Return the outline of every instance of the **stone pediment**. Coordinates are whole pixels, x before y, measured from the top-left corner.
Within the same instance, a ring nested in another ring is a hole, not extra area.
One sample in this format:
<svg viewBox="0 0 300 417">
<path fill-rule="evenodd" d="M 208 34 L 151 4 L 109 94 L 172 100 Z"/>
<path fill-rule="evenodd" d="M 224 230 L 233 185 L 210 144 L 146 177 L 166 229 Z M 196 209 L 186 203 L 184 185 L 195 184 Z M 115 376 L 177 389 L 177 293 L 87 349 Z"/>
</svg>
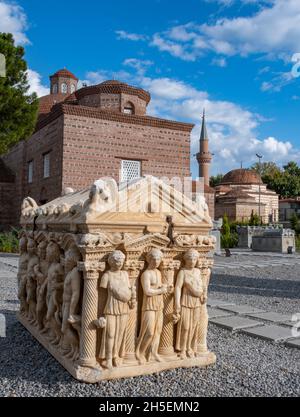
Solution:
<svg viewBox="0 0 300 417">
<path fill-rule="evenodd" d="M 69 193 L 39 208 L 31 198 L 25 199 L 22 208 L 22 216 L 21 221 L 22 225 L 34 224 L 41 229 L 46 226 L 51 229 L 51 225 L 72 230 L 98 230 L 100 225 L 103 230 L 114 225 L 119 231 L 122 224 L 126 224 L 126 229 L 130 228 L 134 231 L 142 231 L 147 228 L 148 232 L 159 233 L 165 233 L 168 229 L 170 221 L 178 229 L 192 226 L 198 228 L 199 233 L 202 229 L 209 230 L 212 226 L 207 206 L 204 197 L 194 202 L 172 186 L 154 177 L 149 176 L 119 187 L 113 179 L 104 179 L 96 181 L 91 188 L 82 191 Z"/>
</svg>

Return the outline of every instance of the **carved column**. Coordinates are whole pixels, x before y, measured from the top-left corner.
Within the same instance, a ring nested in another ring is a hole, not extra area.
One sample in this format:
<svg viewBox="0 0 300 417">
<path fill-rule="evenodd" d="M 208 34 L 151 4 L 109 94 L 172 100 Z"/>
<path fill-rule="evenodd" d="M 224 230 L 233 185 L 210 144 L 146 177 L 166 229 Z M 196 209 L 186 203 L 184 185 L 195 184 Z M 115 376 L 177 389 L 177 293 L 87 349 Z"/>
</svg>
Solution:
<svg viewBox="0 0 300 417">
<path fill-rule="evenodd" d="M 138 307 L 137 302 L 135 308 L 129 311 L 129 316 L 127 326 L 125 346 L 126 354 L 125 359 L 130 360 L 135 360 L 136 358 L 135 354 L 136 348 L 137 332 L 138 318 Z M 139 285 L 138 279 L 141 271 L 144 267 L 144 262 L 135 260 L 128 260 L 125 264 L 124 269 L 128 272 L 131 286 L 135 286 L 137 294 L 138 296 L 138 283 Z"/>
<path fill-rule="evenodd" d="M 174 293 L 170 294 L 164 294 L 164 309 L 163 328 L 160 341 L 159 353 L 163 355 L 174 355 L 174 325 L 173 321 L 174 307 Z M 180 268 L 180 261 L 166 260 L 162 262 L 161 268 L 163 284 L 174 287 L 175 283 L 175 271 Z"/>
<path fill-rule="evenodd" d="M 91 367 L 95 367 L 97 363 L 96 358 L 97 330 L 93 322 L 98 319 L 98 287 L 99 273 L 105 270 L 105 263 L 99 263 L 95 264 L 86 262 L 87 263 L 79 263 L 79 269 L 83 272 L 84 286 L 82 312 L 82 325 L 81 329 L 80 352 L 79 364 L 82 366 Z"/>
<path fill-rule="evenodd" d="M 207 342 L 208 320 L 209 321 L 207 306 L 207 302 L 201 306 L 200 319 L 198 337 L 198 353 L 205 353 L 208 351 Z M 204 284 L 205 290 L 205 296 L 208 297 L 208 290 L 211 273 L 211 268 L 213 264 L 213 261 L 206 260 L 204 259 L 200 259 L 199 264 L 201 271 L 202 279 Z"/>
</svg>

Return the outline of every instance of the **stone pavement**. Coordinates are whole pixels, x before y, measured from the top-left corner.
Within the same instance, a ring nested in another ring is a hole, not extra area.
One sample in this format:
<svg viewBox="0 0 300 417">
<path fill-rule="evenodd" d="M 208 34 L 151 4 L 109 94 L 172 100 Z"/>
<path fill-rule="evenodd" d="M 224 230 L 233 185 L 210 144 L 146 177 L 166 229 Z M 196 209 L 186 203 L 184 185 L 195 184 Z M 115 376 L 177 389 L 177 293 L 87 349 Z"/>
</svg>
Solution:
<svg viewBox="0 0 300 417">
<path fill-rule="evenodd" d="M 234 332 L 240 331 L 250 336 L 256 337 L 275 342 L 285 342 L 286 346 L 294 348 L 300 348 L 300 316 L 296 317 L 294 321 L 292 316 L 271 312 L 265 312 L 247 305 L 235 305 L 231 303 L 226 304 L 226 302 L 215 299 L 208 299 L 208 307 L 209 321 L 213 324 Z M 279 325 L 274 323 L 280 323 Z"/>
<path fill-rule="evenodd" d="M 228 270 L 237 270 L 237 269 L 242 271 L 246 269 L 264 268 L 272 266 L 273 267 L 277 265 L 284 266 L 288 266 L 292 263 L 295 265 L 300 265 L 300 255 L 297 253 L 292 255 L 273 253 L 261 253 L 249 251 L 241 251 L 231 250 L 232 257 L 228 258 L 224 256 L 216 256 L 215 261 L 214 270 L 219 273 Z"/>
</svg>

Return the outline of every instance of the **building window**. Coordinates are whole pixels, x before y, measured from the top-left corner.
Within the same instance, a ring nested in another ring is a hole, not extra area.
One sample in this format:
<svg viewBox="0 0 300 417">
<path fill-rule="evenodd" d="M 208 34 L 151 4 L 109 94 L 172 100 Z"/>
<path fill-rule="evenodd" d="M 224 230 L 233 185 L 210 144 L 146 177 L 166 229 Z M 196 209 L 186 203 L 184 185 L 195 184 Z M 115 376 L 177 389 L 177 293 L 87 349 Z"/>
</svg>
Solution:
<svg viewBox="0 0 300 417">
<path fill-rule="evenodd" d="M 73 84 L 71 84 L 71 93 L 73 94 L 76 90 L 76 86 Z"/>
<path fill-rule="evenodd" d="M 134 106 L 132 103 L 129 102 L 125 104 L 124 109 L 124 114 L 128 114 L 133 115 L 135 113 Z"/>
<path fill-rule="evenodd" d="M 68 91 L 68 87 L 66 83 L 62 83 L 61 86 L 61 92 L 62 94 L 66 94 Z"/>
<path fill-rule="evenodd" d="M 44 178 L 49 178 L 50 176 L 50 153 L 48 153 L 43 155 L 43 174 Z"/>
<path fill-rule="evenodd" d="M 55 94 L 59 93 L 58 92 L 58 85 L 56 84 L 54 84 L 52 89 L 52 93 Z"/>
<path fill-rule="evenodd" d="M 30 185 L 33 181 L 33 161 L 30 161 L 28 164 L 28 182 Z"/>
<path fill-rule="evenodd" d="M 141 176 L 141 163 L 140 161 L 130 160 L 122 160 L 121 163 L 121 182 L 125 181 L 129 181 L 140 178 Z"/>
</svg>

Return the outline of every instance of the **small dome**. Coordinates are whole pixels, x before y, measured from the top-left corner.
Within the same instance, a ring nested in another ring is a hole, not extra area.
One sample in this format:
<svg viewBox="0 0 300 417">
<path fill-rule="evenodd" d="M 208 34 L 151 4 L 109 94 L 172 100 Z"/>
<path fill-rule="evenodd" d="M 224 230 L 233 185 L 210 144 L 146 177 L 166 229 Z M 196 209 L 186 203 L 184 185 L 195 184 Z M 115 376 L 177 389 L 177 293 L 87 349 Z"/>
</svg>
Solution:
<svg viewBox="0 0 300 417">
<path fill-rule="evenodd" d="M 143 100 L 148 104 L 151 98 L 149 92 L 137 87 L 132 86 L 126 83 L 116 80 L 109 80 L 101 83 L 97 85 L 90 86 L 82 88 L 75 93 L 78 100 L 86 96 L 91 95 L 104 93 L 105 94 L 127 94 L 131 95 L 136 96 Z"/>
<path fill-rule="evenodd" d="M 78 78 L 72 73 L 68 70 L 66 69 L 62 69 L 58 71 L 53 75 L 52 74 L 51 78 L 54 77 L 62 77 L 71 78 L 77 81 L 78 81 Z"/>
<path fill-rule="evenodd" d="M 258 173 L 252 170 L 244 169 L 237 169 L 231 171 L 224 176 L 220 184 L 221 185 L 228 185 L 232 184 L 239 185 L 246 185 L 255 184 L 253 185 L 263 184 L 262 180 Z"/>
</svg>

